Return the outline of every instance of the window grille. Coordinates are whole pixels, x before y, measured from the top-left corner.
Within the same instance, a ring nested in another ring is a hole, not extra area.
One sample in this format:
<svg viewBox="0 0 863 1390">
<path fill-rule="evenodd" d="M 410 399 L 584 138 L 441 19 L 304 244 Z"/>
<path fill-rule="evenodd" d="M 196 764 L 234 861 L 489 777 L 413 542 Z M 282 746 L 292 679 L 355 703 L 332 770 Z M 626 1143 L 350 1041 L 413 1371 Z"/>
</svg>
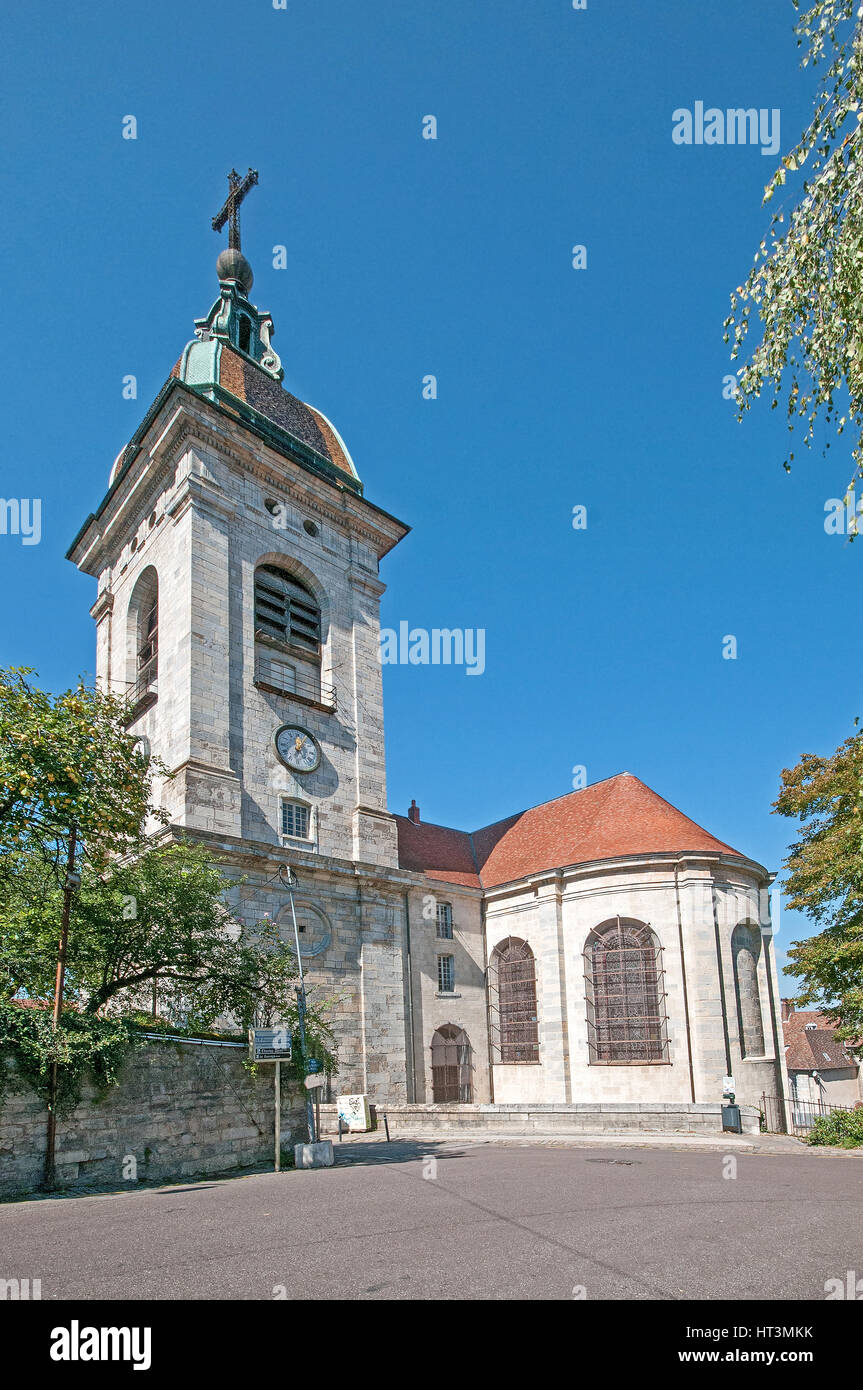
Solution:
<svg viewBox="0 0 863 1390">
<path fill-rule="evenodd" d="M 452 905 L 449 903 L 438 903 L 436 909 L 437 933 L 437 938 L 448 939 L 453 939 Z"/>
<path fill-rule="evenodd" d="M 309 807 L 301 803 L 285 800 L 282 803 L 282 834 L 296 838 L 309 839 Z"/>
<path fill-rule="evenodd" d="M 439 955 L 437 959 L 438 965 L 438 988 L 440 993 L 452 993 L 454 989 L 454 957 L 450 955 Z"/>
<path fill-rule="evenodd" d="M 538 1022 L 535 961 L 532 950 L 526 942 L 511 938 L 496 949 L 495 958 L 497 969 L 500 1061 L 505 1063 L 522 1062 L 537 1062 L 539 1058 Z"/>
<path fill-rule="evenodd" d="M 320 611 L 313 596 L 306 586 L 287 571 L 275 565 L 263 565 L 258 568 L 255 577 L 255 629 L 266 636 L 318 654 L 320 641 Z"/>
<path fill-rule="evenodd" d="M 436 1030 L 432 1038 L 431 1051 L 433 1104 L 455 1103 L 470 1104 L 472 1100 L 472 1054 L 468 1036 L 464 1030 L 452 1024 L 445 1024 Z"/>
<path fill-rule="evenodd" d="M 591 1063 L 641 1064 L 667 1061 L 667 1022 L 661 948 L 649 926 L 635 922 L 626 922 L 618 919 L 590 932 L 585 949 L 588 1037 Z"/>
</svg>

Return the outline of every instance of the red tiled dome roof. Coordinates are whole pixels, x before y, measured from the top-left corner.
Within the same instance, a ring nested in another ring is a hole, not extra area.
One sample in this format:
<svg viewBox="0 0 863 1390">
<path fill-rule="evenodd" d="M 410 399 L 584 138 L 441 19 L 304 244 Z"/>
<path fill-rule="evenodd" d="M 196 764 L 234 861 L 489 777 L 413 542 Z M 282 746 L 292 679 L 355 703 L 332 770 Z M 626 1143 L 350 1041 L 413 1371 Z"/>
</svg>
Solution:
<svg viewBox="0 0 863 1390">
<path fill-rule="evenodd" d="M 745 857 L 703 829 L 629 773 L 624 773 L 542 804 L 471 833 L 415 822 L 397 815 L 400 866 L 426 873 L 430 878 L 479 887 L 491 887 L 523 878 L 530 874 L 561 867 L 635 855 L 709 852 Z"/>
</svg>

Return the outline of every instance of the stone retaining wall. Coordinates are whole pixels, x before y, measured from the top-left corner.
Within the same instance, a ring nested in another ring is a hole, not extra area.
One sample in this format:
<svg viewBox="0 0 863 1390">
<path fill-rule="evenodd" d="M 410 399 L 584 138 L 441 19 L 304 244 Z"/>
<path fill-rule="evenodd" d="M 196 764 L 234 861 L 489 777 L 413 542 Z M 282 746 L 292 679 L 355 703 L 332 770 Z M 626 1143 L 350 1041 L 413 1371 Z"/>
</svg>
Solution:
<svg viewBox="0 0 863 1390">
<path fill-rule="evenodd" d="M 119 1082 L 99 1099 L 92 1085 L 85 1081 L 81 1102 L 69 1116 L 58 1120 L 56 1145 L 58 1186 L 76 1189 L 115 1183 L 120 1187 L 146 1181 L 228 1170 L 274 1160 L 274 1068 L 264 1064 L 254 1078 L 241 1066 L 247 1049 L 197 1043 L 152 1041 L 129 1052 Z M 29 1087 L 19 1092 L 9 1087 L 0 1101 L 0 1196 L 8 1197 L 38 1189 L 42 1180 L 46 1140 L 46 1112 L 43 1102 Z M 282 1147 L 306 1139 L 304 1100 L 282 1079 Z M 4 1059 L 12 1080 L 16 1066 L 8 1054 Z"/>
<path fill-rule="evenodd" d="M 378 1123 L 382 1127 L 382 1114 L 386 1113 L 391 1135 L 423 1133 L 560 1133 L 619 1134 L 632 1132 L 722 1134 L 721 1104 L 717 1103 L 620 1102 L 616 1103 L 453 1105 L 377 1105 Z M 753 1106 L 740 1106 L 742 1126 L 744 1133 L 759 1133 L 759 1110 Z M 336 1133 L 338 1128 L 336 1105 L 321 1105 L 321 1133 Z"/>
</svg>

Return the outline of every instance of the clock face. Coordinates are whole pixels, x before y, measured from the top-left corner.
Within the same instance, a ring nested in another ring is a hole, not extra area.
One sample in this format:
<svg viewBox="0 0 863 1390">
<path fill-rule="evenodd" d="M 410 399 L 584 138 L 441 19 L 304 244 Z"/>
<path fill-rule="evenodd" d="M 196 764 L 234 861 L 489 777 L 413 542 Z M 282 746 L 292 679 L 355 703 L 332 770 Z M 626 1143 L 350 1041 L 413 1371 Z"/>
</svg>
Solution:
<svg viewBox="0 0 863 1390">
<path fill-rule="evenodd" d="M 278 757 L 291 770 L 298 773 L 309 773 L 317 768 L 321 759 L 321 750 L 313 735 L 307 730 L 299 726 L 285 725 L 277 730 L 275 737 L 275 746 Z"/>
</svg>

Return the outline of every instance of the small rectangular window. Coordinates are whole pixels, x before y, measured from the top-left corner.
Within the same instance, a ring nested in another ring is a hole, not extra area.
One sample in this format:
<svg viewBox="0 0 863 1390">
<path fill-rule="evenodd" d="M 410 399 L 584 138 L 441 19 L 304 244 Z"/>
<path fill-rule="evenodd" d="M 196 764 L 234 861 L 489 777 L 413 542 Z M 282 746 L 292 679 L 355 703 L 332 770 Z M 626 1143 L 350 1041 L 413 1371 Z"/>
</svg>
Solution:
<svg viewBox="0 0 863 1390">
<path fill-rule="evenodd" d="M 309 839 L 309 807 L 297 802 L 282 801 L 282 834 L 296 838 Z"/>
<path fill-rule="evenodd" d="M 453 939 L 452 905 L 449 903 L 438 903 L 436 909 L 437 931 L 437 937 L 444 939 Z"/>
<path fill-rule="evenodd" d="M 438 963 L 438 988 L 440 993 L 452 993 L 454 989 L 454 957 L 450 955 L 439 955 L 437 959 Z"/>
</svg>

